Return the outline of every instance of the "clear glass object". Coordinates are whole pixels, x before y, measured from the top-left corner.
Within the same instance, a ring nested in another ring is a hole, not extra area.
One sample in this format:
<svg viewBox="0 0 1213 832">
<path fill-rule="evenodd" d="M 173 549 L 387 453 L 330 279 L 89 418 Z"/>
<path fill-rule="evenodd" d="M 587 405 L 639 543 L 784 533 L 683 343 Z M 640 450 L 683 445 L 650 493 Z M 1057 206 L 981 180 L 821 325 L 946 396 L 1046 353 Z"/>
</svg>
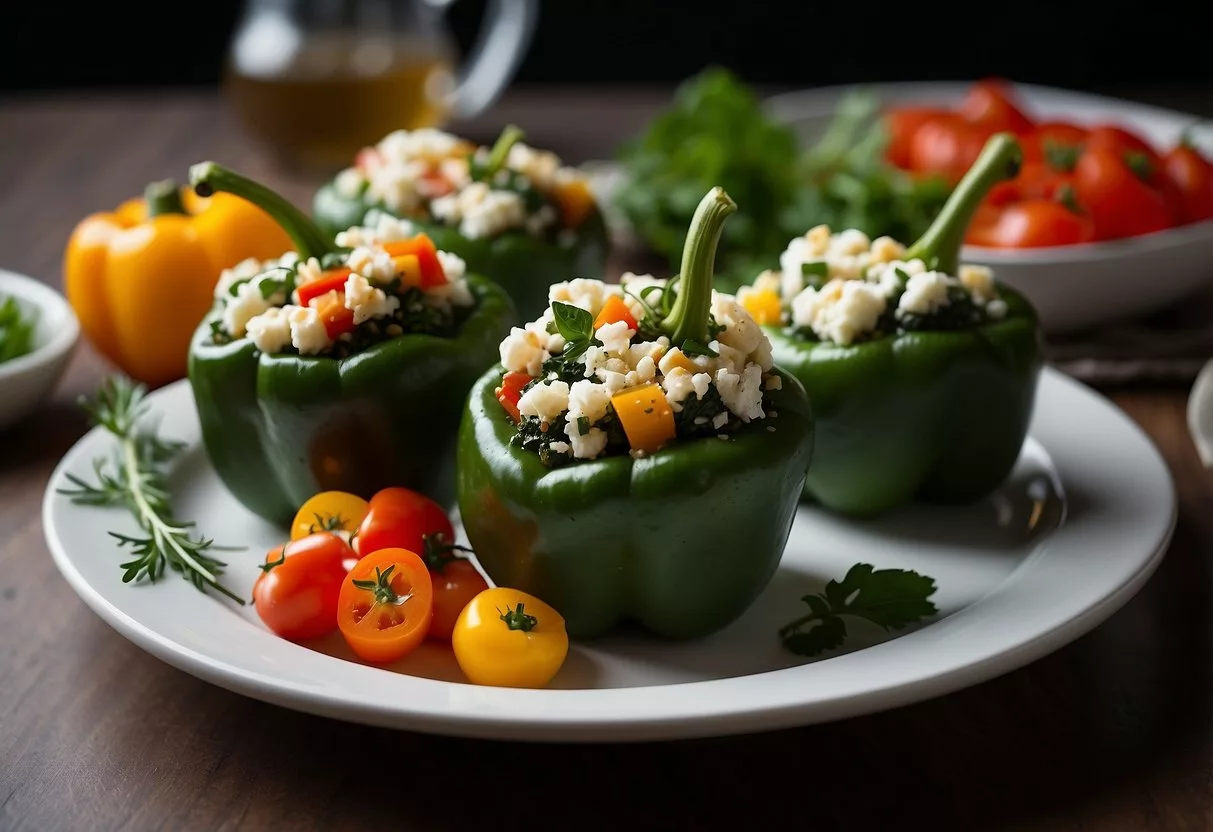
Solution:
<svg viewBox="0 0 1213 832">
<path fill-rule="evenodd" d="M 458 66 L 457 48 L 442 15 L 455 0 L 247 0 L 231 42 L 224 72 L 223 91 L 246 130 L 290 166 L 330 168 L 350 164 L 355 153 L 393 130 L 440 126 L 451 119 L 472 117 L 493 104 L 514 75 L 530 43 L 538 13 L 536 0 L 488 0 L 480 34 L 466 62 Z"/>
</svg>

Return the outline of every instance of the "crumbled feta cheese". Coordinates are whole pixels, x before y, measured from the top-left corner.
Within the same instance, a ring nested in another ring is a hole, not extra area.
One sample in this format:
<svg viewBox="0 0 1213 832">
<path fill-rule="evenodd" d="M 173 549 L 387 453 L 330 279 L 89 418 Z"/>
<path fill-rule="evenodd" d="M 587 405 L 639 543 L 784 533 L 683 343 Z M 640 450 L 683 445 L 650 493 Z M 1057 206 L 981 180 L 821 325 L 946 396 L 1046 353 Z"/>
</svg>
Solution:
<svg viewBox="0 0 1213 832">
<path fill-rule="evenodd" d="M 993 319 L 1003 319 L 1007 313 L 1008 309 L 1006 302 L 1000 299 L 996 299 L 989 302 L 985 308 L 986 313 Z"/>
<path fill-rule="evenodd" d="M 993 275 L 993 271 L 988 267 L 977 265 L 961 265 L 958 271 L 959 282 L 970 294 L 977 305 L 985 305 L 997 298 Z"/>
<path fill-rule="evenodd" d="M 505 162 L 507 167 L 524 175 L 540 190 L 550 190 L 555 183 L 556 176 L 561 164 L 560 158 L 550 151 L 538 150 L 522 142 L 516 142 L 510 149 Z"/>
<path fill-rule="evenodd" d="M 527 232 L 535 236 L 540 236 L 550 227 L 558 221 L 559 217 L 554 208 L 550 205 L 544 205 L 525 219 L 525 227 Z"/>
<path fill-rule="evenodd" d="M 669 338 L 662 336 L 656 341 L 648 341 L 631 344 L 628 350 L 626 361 L 631 369 L 636 369 L 639 362 L 646 357 L 656 362 L 660 361 L 665 355 L 669 347 Z"/>
<path fill-rule="evenodd" d="M 762 371 L 756 364 L 750 364 L 739 374 L 721 369 L 716 376 L 716 385 L 722 401 L 729 410 L 745 422 L 763 418 L 764 414 L 762 406 Z"/>
<path fill-rule="evenodd" d="M 472 239 L 495 236 L 509 229 L 523 226 L 526 221 L 525 206 L 520 195 L 511 191 L 492 190 L 486 182 L 473 182 L 463 189 L 432 201 L 430 206 L 433 216 L 449 225 L 457 226 L 461 234 Z"/>
<path fill-rule="evenodd" d="M 641 383 L 646 383 L 651 381 L 655 378 L 657 369 L 655 363 L 651 357 L 645 356 L 638 362 L 634 372 Z"/>
<path fill-rule="evenodd" d="M 235 297 L 229 297 L 223 309 L 222 318 L 224 329 L 234 338 L 244 337 L 248 321 L 264 312 L 273 306 L 270 300 L 262 296 L 259 286 L 250 280 L 237 286 Z"/>
<path fill-rule="evenodd" d="M 595 423 L 605 416 L 610 402 L 610 394 L 604 385 L 587 380 L 575 382 L 570 388 L 569 395 L 569 404 L 570 414 L 575 413 L 581 416 L 585 416 L 591 423 Z"/>
<path fill-rule="evenodd" d="M 605 303 L 608 294 L 606 284 L 599 280 L 583 278 L 577 278 L 572 280 L 552 285 L 549 289 L 549 301 L 558 301 L 575 306 L 587 311 L 596 316 Z"/>
<path fill-rule="evenodd" d="M 701 400 L 708 390 L 713 377 L 706 373 L 697 373 L 692 376 L 691 382 L 697 398 Z"/>
<path fill-rule="evenodd" d="M 548 448 L 550 452 L 564 455 L 568 454 L 571 448 L 569 443 L 558 441 L 549 442 Z"/>
<path fill-rule="evenodd" d="M 279 307 L 273 307 L 249 320 L 246 325 L 247 336 L 262 353 L 273 354 L 280 352 L 287 346 L 291 344 L 291 333 L 290 324 L 286 311 Z"/>
<path fill-rule="evenodd" d="M 609 370 L 599 370 L 596 375 L 602 380 L 602 385 L 611 397 L 625 389 L 626 376 L 622 373 Z"/>
<path fill-rule="evenodd" d="M 367 279 L 361 275 L 354 273 L 347 278 L 344 289 L 345 307 L 353 312 L 353 320 L 356 325 L 370 319 L 383 317 L 393 314 L 399 307 L 399 298 L 394 295 L 389 296 L 382 290 L 371 286 Z"/>
<path fill-rule="evenodd" d="M 570 421 L 565 428 L 565 433 L 569 438 L 574 457 L 580 459 L 591 459 L 597 457 L 605 449 L 608 439 L 607 433 L 600 428 L 592 427 L 584 436 L 579 433 L 576 421 Z"/>
<path fill-rule="evenodd" d="M 872 241 L 870 249 L 871 264 L 887 263 L 898 259 L 905 253 L 905 246 L 891 237 L 887 236 L 881 236 Z"/>
<path fill-rule="evenodd" d="M 502 365 L 510 372 L 524 372 L 534 377 L 538 377 L 541 371 L 543 362 L 547 359 L 548 355 L 534 332 L 514 326 L 498 348 Z"/>
<path fill-rule="evenodd" d="M 921 315 L 929 314 L 949 303 L 948 290 L 951 281 L 943 272 L 923 272 L 911 276 L 901 297 L 898 306 L 898 312 L 903 313 Z"/>
<path fill-rule="evenodd" d="M 380 283 L 386 283 L 392 280 L 398 273 L 392 256 L 380 247 L 360 247 L 351 252 L 347 259 L 347 265 L 355 273 L 359 274 L 372 281 Z"/>
<path fill-rule="evenodd" d="M 291 342 L 301 355 L 316 354 L 323 352 L 331 346 L 331 341 L 317 310 L 309 307 L 285 306 L 285 310 L 288 318 L 291 336 Z"/>
<path fill-rule="evenodd" d="M 214 297 L 221 298 L 227 295 L 233 284 L 243 280 L 250 279 L 272 265 L 267 263 L 263 263 L 255 258 L 248 258 L 227 269 L 222 270 L 220 274 L 214 289 Z"/>
<path fill-rule="evenodd" d="M 469 148 L 466 141 L 450 133 L 433 128 L 422 128 L 413 130 L 396 130 L 383 137 L 375 147 L 383 159 L 401 161 L 418 159 L 430 162 L 438 162 L 446 158 L 465 152 Z"/>
<path fill-rule="evenodd" d="M 871 245 L 869 237 L 863 232 L 857 229 L 846 229 L 833 236 L 829 241 L 827 250 L 829 254 L 848 256 L 854 256 L 868 251 Z"/>
<path fill-rule="evenodd" d="M 755 350 L 765 338 L 764 333 L 743 305 L 734 298 L 717 292 L 713 292 L 711 309 L 717 323 L 725 328 L 717 336 L 718 341 L 747 355 Z"/>
<path fill-rule="evenodd" d="M 793 321 L 798 326 L 809 326 L 820 338 L 844 345 L 850 344 L 863 333 L 873 330 L 886 308 L 886 300 L 878 287 L 863 281 L 836 279 L 828 283 L 820 290 L 809 288 L 792 300 Z"/>
<path fill-rule="evenodd" d="M 555 421 L 568 408 L 570 389 L 567 383 L 558 380 L 542 382 L 534 385 L 522 395 L 518 403 L 519 413 L 524 416 L 533 416 L 548 422 Z"/>
<path fill-rule="evenodd" d="M 712 423 L 713 427 L 718 430 L 723 428 L 727 425 L 729 416 L 728 411 L 722 411 L 712 418 Z M 727 439 L 726 435 L 722 434 L 718 436 L 722 439 Z"/>
<path fill-rule="evenodd" d="M 681 411 L 680 403 L 693 393 L 696 392 L 693 380 L 694 376 L 682 367 L 675 367 L 663 375 L 661 385 L 666 395 L 667 400 L 676 411 Z M 701 394 L 696 397 L 702 398 Z"/>
<path fill-rule="evenodd" d="M 724 368 L 732 372 L 739 372 L 748 362 L 748 357 L 746 353 L 723 343 L 718 340 L 714 340 L 709 345 L 719 356 L 715 363 L 707 365 L 712 369 Z"/>
<path fill-rule="evenodd" d="M 664 354 L 659 361 L 659 369 L 664 374 L 668 374 L 675 368 L 681 368 L 689 372 L 694 372 L 698 366 L 677 347 L 674 347 Z"/>
<path fill-rule="evenodd" d="M 629 352 L 630 339 L 636 333 L 628 325 L 626 321 L 617 321 L 612 323 L 604 324 L 596 330 L 595 336 L 602 344 L 602 348 L 607 352 L 621 355 Z"/>
<path fill-rule="evenodd" d="M 338 233 L 334 239 L 338 246 L 350 248 L 377 245 L 409 239 L 417 234 L 416 226 L 410 220 L 397 218 L 385 212 L 376 210 L 368 213 L 364 219 L 364 225 L 352 227 Z"/>
<path fill-rule="evenodd" d="M 444 275 L 449 282 L 453 282 L 458 281 L 466 275 L 466 261 L 458 255 L 447 251 L 437 250 L 437 258 L 443 270 Z"/>
<path fill-rule="evenodd" d="M 426 294 L 428 299 L 440 305 L 445 304 L 451 304 L 457 306 L 472 306 L 475 301 L 466 280 L 460 279 L 426 289 Z"/>
<path fill-rule="evenodd" d="M 339 172 L 334 180 L 334 188 L 339 197 L 346 199 L 355 199 L 359 197 L 367 182 L 366 178 L 361 171 L 354 167 L 349 167 Z"/>
<path fill-rule="evenodd" d="M 764 388 L 769 391 L 776 391 L 782 389 L 782 380 L 780 376 L 776 375 L 772 375 L 768 377 Z"/>
</svg>

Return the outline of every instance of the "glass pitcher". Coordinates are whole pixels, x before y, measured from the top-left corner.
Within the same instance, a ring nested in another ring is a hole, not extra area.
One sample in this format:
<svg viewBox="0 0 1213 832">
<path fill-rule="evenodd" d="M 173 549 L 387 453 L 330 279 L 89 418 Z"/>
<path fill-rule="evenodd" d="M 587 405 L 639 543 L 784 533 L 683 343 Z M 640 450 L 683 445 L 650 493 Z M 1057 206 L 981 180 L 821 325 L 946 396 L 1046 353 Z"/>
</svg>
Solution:
<svg viewBox="0 0 1213 832">
<path fill-rule="evenodd" d="M 231 42 L 224 72 L 224 91 L 235 112 L 250 134 L 268 147 L 288 166 L 329 169 L 351 164 L 355 153 L 393 130 L 439 126 L 450 119 L 472 117 L 492 104 L 513 77 L 531 40 L 537 17 L 537 0 L 488 0 L 479 38 L 463 68 L 457 68 L 456 46 L 441 17 L 454 0 L 248 0 Z"/>
</svg>

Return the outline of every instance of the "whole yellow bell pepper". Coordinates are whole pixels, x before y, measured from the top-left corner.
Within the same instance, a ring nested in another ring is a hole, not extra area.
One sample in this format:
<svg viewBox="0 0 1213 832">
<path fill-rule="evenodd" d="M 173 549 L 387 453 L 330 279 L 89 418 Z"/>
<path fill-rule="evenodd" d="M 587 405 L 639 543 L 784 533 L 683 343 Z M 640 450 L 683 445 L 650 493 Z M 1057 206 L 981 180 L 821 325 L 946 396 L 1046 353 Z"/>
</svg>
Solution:
<svg viewBox="0 0 1213 832">
<path fill-rule="evenodd" d="M 221 271 L 249 258 L 274 259 L 292 248 L 290 239 L 277 223 L 252 203 L 223 192 L 204 199 L 168 180 L 149 184 L 142 198 L 129 199 L 112 212 L 95 213 L 82 220 L 74 229 L 66 249 L 63 266 L 65 294 L 80 320 L 82 330 L 94 347 L 127 375 L 154 388 L 186 376 L 189 341 L 199 323 L 212 306 L 214 288 Z"/>
</svg>

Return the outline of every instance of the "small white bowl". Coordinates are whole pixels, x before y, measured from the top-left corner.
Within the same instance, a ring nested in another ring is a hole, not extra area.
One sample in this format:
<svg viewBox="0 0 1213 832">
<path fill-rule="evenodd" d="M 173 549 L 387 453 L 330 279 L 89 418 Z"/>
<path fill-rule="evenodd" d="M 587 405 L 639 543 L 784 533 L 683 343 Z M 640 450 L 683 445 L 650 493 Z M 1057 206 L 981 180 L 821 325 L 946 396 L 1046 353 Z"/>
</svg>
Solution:
<svg viewBox="0 0 1213 832">
<path fill-rule="evenodd" d="M 1205 221 L 1137 237 L 1090 244 L 1019 250 L 992 249 L 966 245 L 962 251 L 962 261 L 990 266 L 998 280 L 1023 292 L 1036 308 L 1045 331 L 1060 335 L 1157 312 L 1213 281 L 1213 221 Z M 1173 145 L 1185 129 L 1191 129 L 1192 140 L 1207 156 L 1213 153 L 1213 130 L 1192 129 L 1198 117 L 1123 100 L 1034 85 L 1011 85 L 1029 114 L 1041 120 L 1063 119 L 1082 124 L 1115 123 L 1134 128 L 1159 149 Z M 819 137 L 833 117 L 837 104 L 846 92 L 860 87 L 874 92 L 884 103 L 952 106 L 960 101 L 972 82 L 905 82 L 899 83 L 825 87 L 795 91 L 772 96 L 763 103 L 769 115 L 791 126 L 806 146 Z"/>
<path fill-rule="evenodd" d="M 25 355 L 0 363 L 0 431 L 17 424 L 40 405 L 57 384 L 79 339 L 80 326 L 73 309 L 60 293 L 37 280 L 10 271 L 0 270 L 0 300 L 12 296 L 26 313 L 35 315 L 34 348 Z"/>
</svg>

